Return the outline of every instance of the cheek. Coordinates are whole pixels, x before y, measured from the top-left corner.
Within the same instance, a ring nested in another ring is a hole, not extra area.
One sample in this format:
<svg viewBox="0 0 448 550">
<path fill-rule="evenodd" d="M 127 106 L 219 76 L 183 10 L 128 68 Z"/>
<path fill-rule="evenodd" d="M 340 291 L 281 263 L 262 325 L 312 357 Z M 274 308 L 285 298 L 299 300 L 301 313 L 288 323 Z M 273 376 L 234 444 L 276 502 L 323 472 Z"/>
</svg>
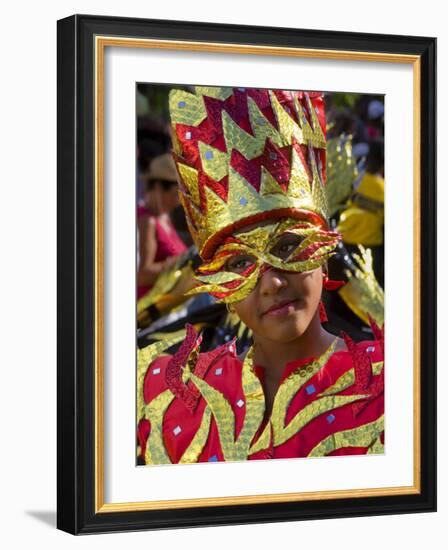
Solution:
<svg viewBox="0 0 448 550">
<path fill-rule="evenodd" d="M 242 322 L 247 325 L 252 330 L 254 326 L 254 322 L 256 322 L 256 317 L 255 313 L 256 309 L 256 301 L 254 297 L 254 293 L 251 293 L 249 296 L 242 300 L 231 305 Z"/>
<path fill-rule="evenodd" d="M 308 303 L 318 303 L 321 297 L 322 289 L 322 274 L 320 269 L 305 273 L 289 274 L 289 285 L 293 288 L 295 293 L 299 296 L 303 296 Z"/>
<path fill-rule="evenodd" d="M 322 292 L 322 279 L 316 276 L 310 283 L 309 287 L 307 289 L 307 293 L 308 301 L 310 305 L 315 310 L 321 300 Z"/>
</svg>

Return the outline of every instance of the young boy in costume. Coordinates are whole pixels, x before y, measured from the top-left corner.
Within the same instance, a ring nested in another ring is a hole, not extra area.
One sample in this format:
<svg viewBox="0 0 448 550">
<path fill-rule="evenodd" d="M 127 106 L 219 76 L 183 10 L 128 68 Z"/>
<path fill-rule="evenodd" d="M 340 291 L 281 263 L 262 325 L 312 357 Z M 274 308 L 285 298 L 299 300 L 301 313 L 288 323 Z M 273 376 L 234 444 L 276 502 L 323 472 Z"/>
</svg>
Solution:
<svg viewBox="0 0 448 550">
<path fill-rule="evenodd" d="M 195 244 L 204 263 L 196 271 L 197 286 L 191 293 L 207 292 L 228 305 L 253 332 L 253 345 L 243 358 L 237 356 L 234 341 L 207 353 L 200 353 L 200 335 L 189 325 L 184 342 L 174 355 L 159 356 L 170 341 L 149 346 L 139 351 L 137 404 L 139 455 L 146 464 L 179 463 L 374 453 L 383 453 L 384 436 L 383 417 L 384 408 L 383 333 L 373 322 L 375 341 L 355 343 L 346 334 L 336 338 L 322 327 L 324 312 L 321 300 L 322 288 L 333 289 L 340 285 L 327 277 L 327 261 L 335 249 L 341 236 L 329 228 L 324 186 L 326 149 L 324 104 L 322 94 L 297 91 L 196 87 L 194 94 L 174 89 L 170 94 L 170 110 L 181 199 Z"/>
</svg>

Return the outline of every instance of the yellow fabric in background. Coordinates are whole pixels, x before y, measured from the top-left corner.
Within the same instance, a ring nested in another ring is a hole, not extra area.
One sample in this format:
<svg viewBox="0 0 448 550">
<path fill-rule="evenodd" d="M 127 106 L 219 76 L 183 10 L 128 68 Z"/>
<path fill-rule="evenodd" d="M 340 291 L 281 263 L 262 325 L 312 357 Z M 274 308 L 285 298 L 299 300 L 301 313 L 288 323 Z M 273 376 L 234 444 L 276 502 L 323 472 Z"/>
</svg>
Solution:
<svg viewBox="0 0 448 550">
<path fill-rule="evenodd" d="M 350 201 L 348 207 L 341 215 L 337 230 L 342 234 L 342 238 L 345 243 L 354 245 L 359 244 L 366 246 L 377 246 L 383 244 L 384 209 L 378 204 L 379 208 L 370 210 L 363 208 Z M 366 173 L 361 182 L 357 190 L 357 194 L 376 203 L 384 204 L 384 178 Z"/>
<path fill-rule="evenodd" d="M 368 173 L 366 173 L 363 178 L 356 192 L 367 198 L 375 201 L 384 204 L 384 179 L 380 176 Z"/>
</svg>

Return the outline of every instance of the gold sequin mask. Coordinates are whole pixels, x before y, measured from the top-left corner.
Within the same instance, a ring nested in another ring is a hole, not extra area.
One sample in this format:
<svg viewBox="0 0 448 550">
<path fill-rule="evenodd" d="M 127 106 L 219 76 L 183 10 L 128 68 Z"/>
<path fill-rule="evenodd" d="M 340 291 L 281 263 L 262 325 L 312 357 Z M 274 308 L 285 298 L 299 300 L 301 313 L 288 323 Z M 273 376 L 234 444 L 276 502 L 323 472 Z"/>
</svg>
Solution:
<svg viewBox="0 0 448 550">
<path fill-rule="evenodd" d="M 340 239 L 340 234 L 308 222 L 288 218 L 279 220 L 247 230 L 238 231 L 226 239 L 217 249 L 211 260 L 204 263 L 197 269 L 196 275 L 199 285 L 188 293 L 192 295 L 207 292 L 216 298 L 218 302 L 233 303 L 244 299 L 251 293 L 266 270 L 272 268 L 279 270 L 298 273 L 313 270 L 322 266 L 333 253 Z"/>
</svg>

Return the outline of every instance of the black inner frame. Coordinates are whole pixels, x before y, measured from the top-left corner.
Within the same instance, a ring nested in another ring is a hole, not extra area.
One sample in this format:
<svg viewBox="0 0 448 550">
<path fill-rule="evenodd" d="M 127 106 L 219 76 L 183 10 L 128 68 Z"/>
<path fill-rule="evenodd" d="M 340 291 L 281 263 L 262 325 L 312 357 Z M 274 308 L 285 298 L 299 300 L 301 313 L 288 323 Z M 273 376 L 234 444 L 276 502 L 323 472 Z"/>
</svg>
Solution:
<svg viewBox="0 0 448 550">
<path fill-rule="evenodd" d="M 58 288 L 58 414 L 57 527 L 73 534 L 119 531 L 270 522 L 436 511 L 436 169 L 436 39 L 432 38 L 203 23 L 78 15 L 58 21 L 58 108 L 58 262 L 57 266 Z M 94 102 L 94 41 L 96 35 L 274 46 L 419 55 L 421 60 L 421 259 L 420 329 L 421 369 L 421 494 L 276 503 L 253 504 L 143 511 L 94 513 L 95 485 L 94 286 L 94 198 Z"/>
</svg>

